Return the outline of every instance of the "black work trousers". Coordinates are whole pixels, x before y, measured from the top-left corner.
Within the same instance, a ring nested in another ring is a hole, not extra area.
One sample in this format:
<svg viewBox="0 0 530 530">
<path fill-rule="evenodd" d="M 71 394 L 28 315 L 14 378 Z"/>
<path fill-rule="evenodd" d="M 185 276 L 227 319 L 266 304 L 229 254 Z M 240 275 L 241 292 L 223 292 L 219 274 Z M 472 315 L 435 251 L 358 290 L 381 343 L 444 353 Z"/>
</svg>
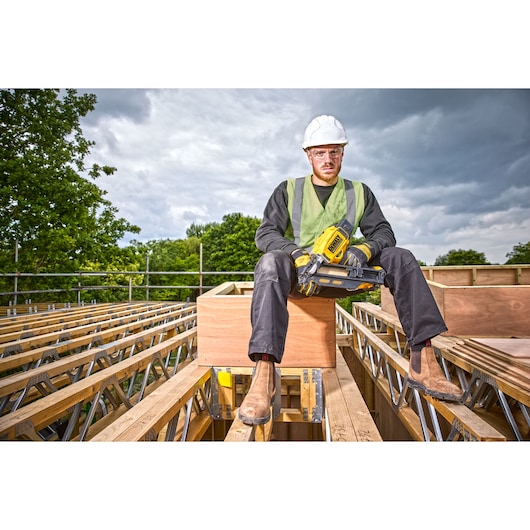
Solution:
<svg viewBox="0 0 530 530">
<path fill-rule="evenodd" d="M 253 360 L 253 354 L 265 353 L 274 357 L 277 363 L 281 363 L 284 350 L 289 318 L 287 307 L 288 297 L 303 298 L 304 296 L 297 292 L 297 273 L 290 255 L 282 251 L 271 251 L 262 256 L 255 267 L 254 276 L 254 287 L 251 306 L 251 316 L 252 332 L 249 344 L 249 357 Z M 447 330 L 446 326 L 423 274 L 414 256 L 410 251 L 397 247 L 390 247 L 382 250 L 379 256 L 369 262 L 369 266 L 380 266 L 386 271 L 385 284 L 393 295 L 398 316 L 409 344 L 413 347 Z M 344 289 L 326 288 L 321 289 L 317 296 L 329 298 L 342 298 L 352 294 Z"/>
</svg>

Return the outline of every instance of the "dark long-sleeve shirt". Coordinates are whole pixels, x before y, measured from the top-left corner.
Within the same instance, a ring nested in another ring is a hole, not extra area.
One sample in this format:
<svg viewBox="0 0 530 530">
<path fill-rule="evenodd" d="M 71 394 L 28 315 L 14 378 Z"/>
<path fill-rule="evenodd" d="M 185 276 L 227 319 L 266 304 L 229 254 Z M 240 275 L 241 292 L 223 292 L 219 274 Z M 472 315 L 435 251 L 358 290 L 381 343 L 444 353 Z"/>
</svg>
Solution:
<svg viewBox="0 0 530 530">
<path fill-rule="evenodd" d="M 291 254 L 298 246 L 291 240 L 284 236 L 290 224 L 288 208 L 287 181 L 283 181 L 274 190 L 265 207 L 262 222 L 256 232 L 255 239 L 256 245 L 259 250 L 266 252 L 273 250 L 282 250 Z M 376 257 L 383 248 L 395 246 L 396 242 L 395 236 L 391 226 L 384 216 L 376 198 L 371 189 L 363 183 L 365 206 L 365 210 L 358 226 L 372 252 L 372 258 Z"/>
</svg>

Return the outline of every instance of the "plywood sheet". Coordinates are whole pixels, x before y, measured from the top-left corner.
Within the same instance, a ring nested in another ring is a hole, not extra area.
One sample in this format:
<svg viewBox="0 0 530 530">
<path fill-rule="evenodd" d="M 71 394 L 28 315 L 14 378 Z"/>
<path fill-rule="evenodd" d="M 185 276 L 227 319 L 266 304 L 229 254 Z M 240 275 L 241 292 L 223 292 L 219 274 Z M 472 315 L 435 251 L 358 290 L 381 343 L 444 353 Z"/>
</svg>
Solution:
<svg viewBox="0 0 530 530">
<path fill-rule="evenodd" d="M 482 286 L 447 286 L 427 280 L 428 284 L 439 309 L 449 330 L 444 335 L 467 337 L 530 337 L 530 285 Z M 397 316 L 394 300 L 388 288 L 382 286 L 381 291 L 381 306 L 382 310 L 393 315 Z"/>
<path fill-rule="evenodd" d="M 238 295 L 229 293 L 238 291 L 236 281 L 231 289 L 225 285 L 219 291 L 224 294 L 209 293 L 197 298 L 197 347 L 199 364 L 211 366 L 254 366 L 248 357 L 248 345 L 251 334 L 250 311 L 252 294 Z M 335 299 L 312 298 L 288 301 L 289 323 L 284 355 L 281 367 L 335 367 L 336 353 Z"/>
<path fill-rule="evenodd" d="M 526 339 L 519 339 L 515 338 L 511 339 L 501 338 L 473 338 L 469 340 L 470 344 L 480 345 L 499 353 L 512 357 L 526 359 L 530 359 L 530 338 Z"/>
</svg>

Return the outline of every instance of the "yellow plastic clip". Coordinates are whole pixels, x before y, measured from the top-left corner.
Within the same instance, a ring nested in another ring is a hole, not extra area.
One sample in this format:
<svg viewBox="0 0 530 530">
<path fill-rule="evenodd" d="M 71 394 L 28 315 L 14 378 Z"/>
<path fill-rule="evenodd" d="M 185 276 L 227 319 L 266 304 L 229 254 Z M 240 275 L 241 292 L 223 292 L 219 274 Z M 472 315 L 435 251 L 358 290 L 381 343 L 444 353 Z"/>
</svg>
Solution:
<svg viewBox="0 0 530 530">
<path fill-rule="evenodd" d="M 219 372 L 218 373 L 218 381 L 221 387 L 232 388 L 232 374 L 229 372 L 221 371 Z"/>
</svg>

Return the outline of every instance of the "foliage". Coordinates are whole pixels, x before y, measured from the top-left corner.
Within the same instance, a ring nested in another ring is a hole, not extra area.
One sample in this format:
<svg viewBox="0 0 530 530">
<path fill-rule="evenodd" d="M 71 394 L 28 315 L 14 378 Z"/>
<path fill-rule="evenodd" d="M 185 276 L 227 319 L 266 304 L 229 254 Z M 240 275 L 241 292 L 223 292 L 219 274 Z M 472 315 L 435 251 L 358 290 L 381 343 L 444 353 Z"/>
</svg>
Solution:
<svg viewBox="0 0 530 530">
<path fill-rule="evenodd" d="M 139 232 L 140 228 L 116 216 L 117 209 L 103 196 L 107 193 L 92 182 L 102 174 L 112 175 L 116 168 L 94 164 L 89 168 L 84 163 L 93 143 L 83 137 L 79 119 L 95 108 L 96 98 L 92 93 L 78 96 L 76 91 L 7 89 L 0 92 L 0 270 L 35 272 L 70 272 L 78 270 L 86 263 L 98 262 L 105 267 L 115 261 L 118 252 L 117 242 L 128 232 Z M 18 241 L 18 263 L 14 264 L 15 245 Z"/>
<path fill-rule="evenodd" d="M 353 302 L 366 302 L 371 303 L 375 305 L 381 305 L 381 291 L 380 287 L 378 287 L 371 291 L 367 291 L 358 293 L 351 296 L 339 299 L 336 300 L 337 304 L 351 314 L 352 312 L 352 306 Z"/>
<path fill-rule="evenodd" d="M 135 272 L 139 271 L 138 261 L 134 250 L 131 246 L 126 248 L 117 248 L 111 262 L 104 266 L 100 261 L 86 262 L 80 269 L 80 274 L 78 278 L 80 285 L 87 290 L 81 290 L 81 300 L 86 302 L 96 299 L 100 302 L 111 302 L 119 300 L 124 300 L 128 293 L 129 283 L 132 288 L 137 287 L 143 284 L 144 279 L 144 275 L 127 274 L 127 272 Z M 98 275 L 94 276 L 89 273 L 98 273 L 102 271 L 109 272 L 109 274 L 102 276 Z M 97 289 L 101 286 L 106 289 Z"/>
<path fill-rule="evenodd" d="M 133 240 L 128 248 L 135 257 L 136 271 L 149 271 L 149 300 L 195 300 L 200 293 L 199 287 L 201 284 L 205 287 L 217 285 L 225 281 L 252 281 L 252 276 L 222 274 L 210 276 L 204 273 L 201 283 L 200 272 L 201 267 L 200 263 L 201 243 L 203 248 L 202 272 L 218 272 L 233 271 L 252 272 L 261 253 L 255 247 L 254 236 L 260 220 L 256 218 L 243 216 L 240 212 L 224 216 L 221 223 L 208 223 L 204 225 L 192 224 L 186 231 L 187 239 L 180 240 L 163 239 L 150 241 L 143 243 Z M 141 274 L 136 283 L 144 286 L 140 297 L 145 297 L 146 276 Z M 189 270 L 190 274 L 181 274 Z"/>
<path fill-rule="evenodd" d="M 202 238 L 204 257 L 204 271 L 252 271 L 262 253 L 256 247 L 254 241 L 255 233 L 261 221 L 257 218 L 244 216 L 240 213 L 224 215 L 222 223 L 212 223 L 206 227 Z M 207 278 L 208 285 L 216 285 L 225 281 L 241 281 L 253 279 L 250 275 L 246 278 L 241 276 L 220 275 L 215 278 Z"/>
<path fill-rule="evenodd" d="M 194 237 L 200 240 L 206 231 L 207 230 L 215 224 L 216 223 L 209 223 L 205 225 L 199 225 L 195 223 L 193 223 L 187 228 L 186 233 L 187 238 L 192 238 Z"/>
<path fill-rule="evenodd" d="M 184 301 L 188 298 L 194 298 L 196 289 L 188 288 L 184 289 L 176 287 L 199 285 L 199 277 L 200 241 L 195 235 L 183 240 L 174 240 L 168 239 L 154 240 L 144 243 L 132 242 L 135 249 L 140 270 L 149 271 L 149 299 L 154 300 L 179 300 Z M 185 271 L 195 272 L 195 274 L 184 275 L 180 274 L 155 274 L 159 272 L 187 272 Z M 175 288 L 159 288 L 155 286 L 175 286 Z"/>
<path fill-rule="evenodd" d="M 467 250 L 461 250 L 463 249 L 456 250 L 452 249 L 447 254 L 437 257 L 433 266 L 443 266 L 466 265 L 487 265 L 491 264 L 487 260 L 485 254 L 471 249 Z"/>
<path fill-rule="evenodd" d="M 512 251 L 506 254 L 507 259 L 506 264 L 530 264 L 530 241 L 525 244 L 520 243 L 514 246 Z"/>
</svg>

